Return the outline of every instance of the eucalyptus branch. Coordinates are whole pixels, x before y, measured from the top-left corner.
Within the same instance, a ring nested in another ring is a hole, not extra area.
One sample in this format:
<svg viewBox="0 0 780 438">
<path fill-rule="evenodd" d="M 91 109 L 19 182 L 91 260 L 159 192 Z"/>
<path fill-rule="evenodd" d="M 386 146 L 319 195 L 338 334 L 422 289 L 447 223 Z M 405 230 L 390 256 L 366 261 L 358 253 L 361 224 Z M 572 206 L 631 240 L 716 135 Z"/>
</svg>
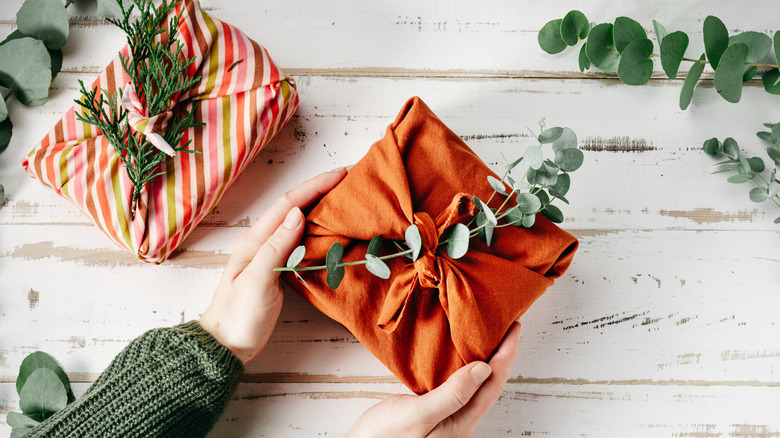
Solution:
<svg viewBox="0 0 780 438">
<path fill-rule="evenodd" d="M 759 69 L 769 69 L 762 72 L 762 79 L 765 90 L 771 94 L 780 94 L 780 70 L 777 64 L 780 59 L 780 36 L 775 32 L 774 39 L 775 64 L 763 62 L 772 50 L 773 44 L 772 38 L 764 33 L 749 31 L 730 36 L 726 27 L 721 20 L 710 15 L 703 22 L 703 36 L 705 52 L 697 59 L 684 56 L 689 43 L 689 35 L 680 31 L 669 33 L 662 24 L 652 20 L 660 53 L 653 53 L 654 46 L 643 27 L 637 22 L 627 17 L 619 17 L 612 23 L 591 24 L 582 12 L 573 9 L 562 19 L 551 20 L 539 31 L 538 40 L 541 48 L 548 53 L 556 54 L 583 41 L 579 56 L 579 69 L 583 72 L 593 66 L 607 73 L 616 72 L 621 81 L 630 85 L 642 85 L 650 80 L 654 68 L 653 59 L 658 58 L 664 71 L 669 79 L 676 79 L 682 61 L 693 63 L 685 78 L 680 96 L 680 108 L 684 110 L 690 105 L 693 92 L 706 64 L 713 68 L 715 90 L 726 100 L 733 103 L 740 101 L 743 83 L 749 81 L 759 73 Z"/>
<path fill-rule="evenodd" d="M 703 146 L 704 152 L 713 157 L 727 158 L 715 164 L 717 166 L 725 166 L 714 173 L 733 173 L 728 179 L 729 182 L 737 184 L 748 182 L 752 183 L 755 187 L 749 191 L 749 196 L 752 201 L 759 203 L 769 200 L 780 209 L 780 183 L 777 178 L 777 172 L 780 165 L 780 123 L 767 123 L 763 125 L 771 130 L 756 133 L 759 138 L 769 143 L 766 151 L 775 166 L 767 179 L 762 174 L 767 168 L 762 158 L 745 156 L 734 139 L 730 137 L 721 142 L 716 138 L 712 138 L 706 141 Z M 777 217 L 773 222 L 780 223 L 780 217 Z"/>
<path fill-rule="evenodd" d="M 563 222 L 563 213 L 551 202 L 557 198 L 568 204 L 564 196 L 570 188 L 570 172 L 577 170 L 583 163 L 584 155 L 577 147 L 577 136 L 568 128 L 557 127 L 545 129 L 544 119 L 539 121 L 540 135 L 531 132 L 540 144 L 526 148 L 520 158 L 506 164 L 504 175 L 499 179 L 492 176 L 487 176 L 487 182 L 493 190 L 486 203 L 476 196 L 471 197 L 479 212 L 465 224 L 457 223 L 445 230 L 434 252 L 443 247 L 449 257 L 456 260 L 468 253 L 470 239 L 479 236 L 489 247 L 494 239 L 494 229 L 509 226 L 530 228 L 534 225 L 537 213 L 541 213 L 552 221 L 558 223 Z M 327 270 L 327 284 L 332 289 L 336 289 L 342 281 L 347 266 L 364 265 L 370 273 L 386 280 L 392 274 L 384 260 L 405 256 L 416 262 L 423 250 L 423 243 L 420 231 L 416 225 L 410 225 L 405 232 L 404 242 L 392 241 L 398 251 L 388 255 L 381 255 L 383 248 L 383 238 L 379 235 L 373 237 L 369 243 L 364 260 L 343 262 L 344 248 L 340 243 L 334 243 L 327 253 L 324 265 L 300 266 L 307 249 L 300 245 L 290 255 L 285 266 L 273 270 L 293 272 L 304 282 L 301 272 Z M 554 160 L 545 160 L 542 147 L 550 144 L 554 154 Z M 488 207 L 496 195 L 505 196 L 499 208 Z M 520 176 L 517 182 L 511 175 L 516 169 Z M 510 200 L 514 200 L 514 205 L 504 211 Z"/>
</svg>

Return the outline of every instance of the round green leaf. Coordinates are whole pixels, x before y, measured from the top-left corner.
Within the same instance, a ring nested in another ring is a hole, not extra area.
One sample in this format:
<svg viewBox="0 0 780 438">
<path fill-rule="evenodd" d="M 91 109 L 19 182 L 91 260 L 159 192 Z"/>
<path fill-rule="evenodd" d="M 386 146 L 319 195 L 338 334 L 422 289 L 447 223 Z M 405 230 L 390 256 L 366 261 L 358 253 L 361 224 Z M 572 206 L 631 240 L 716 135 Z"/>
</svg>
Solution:
<svg viewBox="0 0 780 438">
<path fill-rule="evenodd" d="M 614 72 L 617 68 L 620 56 L 616 51 L 611 49 L 613 46 L 613 25 L 609 23 L 603 23 L 597 25 L 591 29 L 588 39 L 585 45 L 588 58 L 593 65 L 605 72 Z"/>
<path fill-rule="evenodd" d="M 563 132 L 563 128 L 557 127 L 552 127 L 554 128 L 549 128 L 541 132 L 541 133 L 538 137 L 538 141 L 543 144 L 555 142 L 553 141 L 557 140 L 561 136 Z"/>
<path fill-rule="evenodd" d="M 776 196 L 780 190 L 780 184 L 776 181 L 772 181 L 769 185 L 767 190 L 768 192 L 768 197 L 770 198 Z"/>
<path fill-rule="evenodd" d="M 106 18 L 122 18 L 122 11 L 118 3 L 120 0 L 97 0 L 97 6 L 96 15 Z M 126 10 L 128 9 L 131 4 L 132 0 L 121 0 Z"/>
<path fill-rule="evenodd" d="M 749 165 L 751 171 L 755 173 L 760 173 L 764 171 L 765 167 L 765 165 L 763 161 L 760 157 L 751 157 L 746 160 Z"/>
<path fill-rule="evenodd" d="M 69 27 L 68 16 L 63 4 L 60 0 L 26 0 L 16 15 L 18 29 L 25 35 L 37 39 L 42 40 L 48 48 L 57 50 L 61 48 L 67 41 L 69 33 Z"/>
<path fill-rule="evenodd" d="M 621 55 L 631 42 L 638 40 L 643 40 L 648 38 L 643 27 L 636 21 L 627 17 L 619 17 L 615 20 L 614 29 L 614 39 L 615 47 Z M 651 44 L 651 52 L 652 50 L 652 42 Z"/>
<path fill-rule="evenodd" d="M 10 142 L 12 136 L 13 130 L 13 125 L 10 118 L 6 118 L 3 122 L 0 122 L 0 154 L 6 149 Z"/>
<path fill-rule="evenodd" d="M 780 150 L 771 147 L 766 149 L 769 156 L 774 162 L 776 166 L 780 166 Z"/>
<path fill-rule="evenodd" d="M 481 207 L 481 211 L 485 216 L 487 223 L 494 226 L 497 225 L 497 219 L 494 213 L 487 204 L 486 205 L 483 201 L 479 200 L 479 202 Z"/>
<path fill-rule="evenodd" d="M 535 222 L 535 214 L 531 214 L 523 217 L 522 224 L 523 227 L 529 228 L 533 226 Z"/>
<path fill-rule="evenodd" d="M 572 10 L 566 14 L 561 23 L 561 28 L 560 33 L 563 41 L 569 46 L 574 46 L 578 41 L 587 37 L 590 30 L 590 24 L 585 15 L 581 12 L 577 10 Z"/>
<path fill-rule="evenodd" d="M 405 238 L 407 246 L 412 250 L 412 259 L 413 261 L 418 259 L 422 248 L 422 240 L 420 232 L 416 225 L 411 225 L 406 229 L 405 234 Z"/>
<path fill-rule="evenodd" d="M 51 59 L 51 63 L 52 79 L 60 72 L 62 65 L 62 51 L 49 48 L 46 48 L 49 54 Z M 17 29 L 10 34 L 6 38 L 3 42 L 0 42 L 0 45 L 13 40 L 27 37 Z"/>
<path fill-rule="evenodd" d="M 541 190 L 537 192 L 536 191 L 535 195 L 540 201 L 541 205 L 544 206 L 550 203 L 550 199 L 548 195 L 545 190 Z"/>
<path fill-rule="evenodd" d="M 523 216 L 518 207 L 513 207 L 508 210 L 503 218 L 505 222 L 511 224 L 515 226 L 521 226 L 521 223 Z"/>
<path fill-rule="evenodd" d="M 563 41 L 561 33 L 561 27 L 562 19 L 555 19 L 557 20 L 552 20 L 545 24 L 538 34 L 538 42 L 541 48 L 546 52 L 550 54 L 555 54 L 560 52 L 567 48 L 567 44 Z"/>
<path fill-rule="evenodd" d="M 713 69 L 717 69 L 720 61 L 729 44 L 728 32 L 725 25 L 719 18 L 712 16 L 708 16 L 705 20 L 703 26 L 703 36 L 707 58 Z"/>
<path fill-rule="evenodd" d="M 729 37 L 729 45 L 741 43 L 745 44 L 748 48 L 748 52 L 746 58 L 746 62 L 751 63 L 758 63 L 766 57 L 772 47 L 772 41 L 769 36 L 763 33 L 751 31 L 748 31 Z"/>
<path fill-rule="evenodd" d="M 458 259 L 464 256 L 468 252 L 470 232 L 466 225 L 459 223 L 450 228 L 446 238 L 447 242 L 447 253 L 451 259 Z"/>
<path fill-rule="evenodd" d="M 749 196 L 752 201 L 758 203 L 766 201 L 768 198 L 768 194 L 764 189 L 759 187 L 752 188 L 749 193 Z"/>
<path fill-rule="evenodd" d="M 717 138 L 712 138 L 704 142 L 703 147 L 704 152 L 708 155 L 712 156 L 716 156 L 718 152 L 718 142 Z"/>
<path fill-rule="evenodd" d="M 48 91 L 51 81 L 51 59 L 43 43 L 33 38 L 26 37 L 8 42 L 0 46 L 0 85 L 12 90 L 16 96 L 23 104 L 33 106 L 40 105 L 46 102 L 48 98 Z"/>
<path fill-rule="evenodd" d="M 25 428 L 32 428 L 41 423 L 25 415 L 12 411 L 7 414 L 6 422 L 10 427 L 14 429 Z"/>
<path fill-rule="evenodd" d="M 729 137 L 724 140 L 723 145 L 723 150 L 725 154 L 729 156 L 733 159 L 740 159 L 740 152 L 739 147 L 736 141 L 733 138 Z"/>
<path fill-rule="evenodd" d="M 551 204 L 549 204 L 540 212 L 551 221 L 555 223 L 562 223 L 564 219 L 563 214 L 560 209 L 555 206 Z"/>
<path fill-rule="evenodd" d="M 677 31 L 670 34 L 661 42 L 660 49 L 660 58 L 663 70 L 671 80 L 676 78 L 679 67 L 689 43 L 689 39 L 686 33 Z"/>
<path fill-rule="evenodd" d="M 507 194 L 504 183 L 500 180 L 496 178 L 491 175 L 487 175 L 487 180 L 489 184 L 496 192 L 501 194 L 503 195 L 507 195 Z"/>
<path fill-rule="evenodd" d="M 632 40 L 625 48 L 620 59 L 618 69 L 618 77 L 625 83 L 629 85 L 643 85 L 652 77 L 653 63 L 649 58 L 653 50 L 653 43 L 648 39 Z"/>
<path fill-rule="evenodd" d="M 668 33 L 664 26 L 655 20 L 652 20 L 654 28 L 656 34 L 656 38 L 659 44 L 659 46 L 662 46 L 662 42 L 664 38 L 668 35 Z"/>
<path fill-rule="evenodd" d="M 704 69 L 705 63 L 704 64 L 705 56 L 703 53 L 698 62 L 694 63 L 691 67 L 684 81 L 680 96 L 679 105 L 681 110 L 685 110 L 691 103 L 693 92 Z"/>
<path fill-rule="evenodd" d="M 778 217 L 774 220 L 775 225 L 776 224 L 780 224 L 780 216 Z"/>
<path fill-rule="evenodd" d="M 575 171 L 583 164 L 584 158 L 584 154 L 579 149 L 573 148 L 568 148 L 560 151 L 555 157 L 555 162 L 564 172 L 571 172 Z"/>
<path fill-rule="evenodd" d="M 23 412 L 27 414 L 44 414 L 55 413 L 63 409 L 67 403 L 67 390 L 60 379 L 55 372 L 48 368 L 38 368 L 29 375 L 19 393 L 20 399 L 20 407 Z"/>
<path fill-rule="evenodd" d="M 557 176 L 557 180 L 554 186 L 550 189 L 550 193 L 554 196 L 560 198 L 564 197 L 568 191 L 570 187 L 570 177 L 567 173 L 563 173 Z"/>
<path fill-rule="evenodd" d="M 727 179 L 728 182 L 737 184 L 746 182 L 750 180 L 750 177 L 746 175 L 738 174 L 737 175 L 733 175 Z"/>
<path fill-rule="evenodd" d="M 565 127 L 560 137 L 552 143 L 552 147 L 553 151 L 557 153 L 561 150 L 569 148 L 576 148 L 578 143 L 576 133 L 569 128 Z"/>
<path fill-rule="evenodd" d="M 525 151 L 523 155 L 523 159 L 527 162 L 532 169 L 538 169 L 542 164 L 544 159 L 543 154 L 540 148 L 535 146 L 529 146 Z"/>
<path fill-rule="evenodd" d="M 768 93 L 776 95 L 780 95 L 780 72 L 776 67 L 766 72 L 762 77 L 763 86 Z"/>
<path fill-rule="evenodd" d="M 744 71 L 742 79 L 743 83 L 749 81 L 754 77 L 758 70 L 757 66 L 747 66 Z"/>
<path fill-rule="evenodd" d="M 541 208 L 542 204 L 539 198 L 533 194 L 527 193 L 521 193 L 517 195 L 517 206 L 524 216 L 538 212 Z"/>
<path fill-rule="evenodd" d="M 744 65 L 748 51 L 747 45 L 741 43 L 737 43 L 727 48 L 720 60 L 714 76 L 714 84 L 717 92 L 726 100 L 733 103 L 739 102 L 742 90 L 742 78 L 744 69 Z"/>
<path fill-rule="evenodd" d="M 368 246 L 367 253 L 379 257 L 381 253 L 383 243 L 383 239 L 381 235 L 375 235 L 370 241 Z"/>
<path fill-rule="evenodd" d="M 60 380 L 63 386 L 72 397 L 69 378 L 58 362 L 50 355 L 44 352 L 37 351 L 26 356 L 21 363 L 16 382 L 16 387 L 17 393 L 21 395 L 21 391 L 30 376 L 37 370 L 43 368 L 51 370 Z"/>
<path fill-rule="evenodd" d="M 286 267 L 293 268 L 297 266 L 303 259 L 305 255 L 306 250 L 305 246 L 301 245 L 293 250 L 288 259 L 286 263 Z"/>
<path fill-rule="evenodd" d="M 339 267 L 339 264 L 343 263 L 344 246 L 339 242 L 335 242 L 329 249 L 326 256 L 326 268 L 328 273 L 335 273 Z"/>
<path fill-rule="evenodd" d="M 326 279 L 328 285 L 331 290 L 336 290 L 342 281 L 345 274 L 345 270 L 344 266 L 339 266 L 332 272 L 328 272 Z"/>
<path fill-rule="evenodd" d="M 383 279 L 389 279 L 391 273 L 390 268 L 386 265 L 384 261 L 370 254 L 366 254 L 366 269 L 374 275 Z"/>
<path fill-rule="evenodd" d="M 740 157 L 738 167 L 739 174 L 746 175 L 752 178 L 754 176 L 750 166 L 746 158 L 744 157 Z"/>
<path fill-rule="evenodd" d="M 580 50 L 578 58 L 578 62 L 580 71 L 583 72 L 588 69 L 590 68 L 591 63 L 587 55 L 586 49 L 586 45 L 583 44 L 583 45 Z"/>
</svg>

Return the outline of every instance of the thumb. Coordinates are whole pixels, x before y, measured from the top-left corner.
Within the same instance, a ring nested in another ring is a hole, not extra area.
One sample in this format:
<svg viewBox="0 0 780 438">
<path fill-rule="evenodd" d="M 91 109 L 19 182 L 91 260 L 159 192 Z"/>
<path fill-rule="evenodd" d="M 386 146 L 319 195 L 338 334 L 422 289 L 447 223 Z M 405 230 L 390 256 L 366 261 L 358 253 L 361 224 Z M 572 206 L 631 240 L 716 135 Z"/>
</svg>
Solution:
<svg viewBox="0 0 780 438">
<path fill-rule="evenodd" d="M 420 403 L 419 410 L 424 420 L 436 424 L 463 408 L 471 399 L 485 380 L 489 377 L 492 371 L 489 365 L 483 362 L 474 362 L 464 366 L 450 376 L 442 385 L 417 399 Z"/>
<path fill-rule="evenodd" d="M 300 209 L 296 206 L 289 211 L 283 222 L 262 245 L 242 274 L 250 279 L 259 282 L 266 280 L 275 281 L 280 273 L 272 271 L 274 267 L 284 266 L 290 254 L 300 241 L 304 227 L 303 215 Z"/>
</svg>

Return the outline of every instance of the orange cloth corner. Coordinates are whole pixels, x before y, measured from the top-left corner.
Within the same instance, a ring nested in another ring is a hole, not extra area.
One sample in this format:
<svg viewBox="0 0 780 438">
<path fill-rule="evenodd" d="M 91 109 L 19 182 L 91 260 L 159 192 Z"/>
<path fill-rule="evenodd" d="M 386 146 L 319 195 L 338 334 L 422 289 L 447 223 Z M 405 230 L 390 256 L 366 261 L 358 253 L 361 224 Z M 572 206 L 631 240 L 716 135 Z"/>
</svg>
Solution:
<svg viewBox="0 0 780 438">
<path fill-rule="evenodd" d="M 489 359 L 510 327 L 570 264 L 578 243 L 576 239 L 539 214 L 532 228 L 505 227 L 496 229 L 491 247 L 477 238 L 471 239 L 469 252 L 459 260 L 450 259 L 444 247 L 436 249 L 442 233 L 455 222 L 467 222 L 476 211 L 471 195 L 487 200 L 492 192 L 486 177 L 494 174 L 461 139 L 444 125 L 418 97 L 408 101 L 382 139 L 374 144 L 337 187 L 323 197 L 307 216 L 306 232 L 302 243 L 308 249 L 301 266 L 322 264 L 331 245 L 337 241 L 344 245 L 344 262 L 364 260 L 370 238 L 378 234 L 385 238 L 382 256 L 397 252 L 391 241 L 403 241 L 406 228 L 416 223 L 423 238 L 423 252 L 415 263 L 404 257 L 385 260 L 393 273 L 388 281 L 376 277 L 360 266 L 348 267 L 341 285 L 334 291 L 327 286 L 325 271 L 301 272 L 310 289 L 289 272 L 284 274 L 286 282 L 324 313 L 343 325 L 415 393 L 424 393 L 440 385 L 457 369 L 472 361 Z M 490 205 L 495 208 L 502 202 L 498 195 Z"/>
</svg>

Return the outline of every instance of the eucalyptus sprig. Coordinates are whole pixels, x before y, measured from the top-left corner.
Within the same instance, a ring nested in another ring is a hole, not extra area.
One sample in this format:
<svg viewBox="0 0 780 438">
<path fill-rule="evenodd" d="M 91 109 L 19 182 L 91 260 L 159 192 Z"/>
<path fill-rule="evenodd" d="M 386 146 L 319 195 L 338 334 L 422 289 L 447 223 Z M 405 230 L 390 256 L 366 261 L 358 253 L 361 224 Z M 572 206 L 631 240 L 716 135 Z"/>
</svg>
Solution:
<svg viewBox="0 0 780 438">
<path fill-rule="evenodd" d="M 108 20 L 125 31 L 130 51 L 130 56 L 119 55 L 124 70 L 130 78 L 136 93 L 150 117 L 170 110 L 176 94 L 192 86 L 200 77 L 190 77 L 186 71 L 195 59 L 181 59 L 182 43 L 175 38 L 181 14 L 174 14 L 165 27 L 165 18 L 181 1 L 170 2 L 163 0 L 158 9 L 151 0 L 136 0 L 127 8 L 118 0 L 121 18 Z M 96 126 L 119 154 L 125 166 L 128 177 L 133 185 L 133 191 L 130 203 L 131 218 L 133 218 L 141 190 L 149 183 L 166 172 L 158 171 L 159 164 L 166 158 L 166 154 L 152 145 L 142 134 L 129 131 L 128 112 L 119 103 L 122 98 L 120 90 L 113 94 L 104 89 L 99 93 L 96 87 L 89 91 L 80 80 L 82 98 L 74 101 L 85 110 L 75 115 L 78 120 Z M 163 138 L 177 152 L 200 153 L 188 148 L 191 139 L 180 146 L 185 130 L 204 125 L 195 120 L 197 105 L 193 103 L 189 111 L 175 111 Z M 154 39 L 165 32 L 169 35 L 166 44 Z M 140 17 L 133 19 L 132 14 L 137 7 Z"/>
<path fill-rule="evenodd" d="M 767 123 L 763 125 L 771 130 L 756 133 L 759 138 L 769 143 L 766 149 L 768 155 L 775 165 L 767 179 L 762 173 L 767 169 L 762 158 L 758 157 L 747 157 L 740 149 L 736 141 L 730 137 L 721 142 L 716 138 L 712 138 L 704 142 L 703 149 L 705 153 L 713 157 L 726 159 L 716 164 L 723 167 L 714 173 L 731 173 L 728 179 L 729 182 L 737 184 L 749 182 L 755 186 L 749 193 L 750 200 L 758 203 L 770 201 L 780 208 L 780 183 L 777 178 L 777 172 L 780 165 L 780 123 Z M 780 224 L 780 215 L 773 222 Z"/>
<path fill-rule="evenodd" d="M 466 224 L 456 223 L 445 231 L 438 245 L 443 248 L 451 259 L 459 259 L 468 252 L 470 239 L 478 236 L 490 246 L 497 235 L 494 230 L 508 226 L 531 228 L 535 224 L 536 213 L 541 213 L 555 223 L 563 223 L 564 216 L 560 209 L 551 203 L 557 199 L 568 204 L 566 197 L 571 183 L 569 173 L 577 170 L 584 162 L 584 155 L 577 147 L 577 136 L 571 129 L 558 127 L 545 129 L 545 122 L 543 118 L 539 123 L 540 131 L 538 135 L 532 132 L 532 136 L 538 140 L 539 145 L 527 147 L 519 158 L 506 164 L 504 175 L 499 179 L 489 175 L 486 182 L 494 191 L 485 201 L 476 196 L 471 197 L 479 212 Z M 305 255 L 306 249 L 303 245 L 297 247 L 290 255 L 285 266 L 273 270 L 294 272 L 299 279 L 305 283 L 300 273 L 306 271 L 327 270 L 327 284 L 332 289 L 336 289 L 343 279 L 346 267 L 362 265 L 372 274 L 383 279 L 389 279 L 392 272 L 384 260 L 405 256 L 413 261 L 418 260 L 423 248 L 421 233 L 415 224 L 406 229 L 403 242 L 392 241 L 398 252 L 382 255 L 384 237 L 377 235 L 370 240 L 364 259 L 348 262 L 343 261 L 344 248 L 338 241 L 332 245 L 326 255 L 325 264 L 314 266 L 299 266 Z M 550 145 L 554 155 L 554 160 L 545 159 L 543 145 Z M 497 209 L 489 207 L 490 202 L 497 196 L 505 198 Z"/>
<path fill-rule="evenodd" d="M 16 382 L 16 389 L 20 399 L 20 408 L 23 413 L 9 412 L 6 419 L 7 424 L 12 428 L 10 438 L 20 438 L 40 423 L 66 407 L 70 403 L 75 400 L 67 374 L 53 357 L 46 353 L 38 351 L 27 356 L 22 362 Z"/>
<path fill-rule="evenodd" d="M 780 73 L 777 63 L 780 58 L 780 32 L 775 32 L 773 41 L 768 35 L 759 32 L 749 31 L 730 36 L 726 27 L 718 17 L 708 16 L 703 22 L 703 37 L 705 52 L 698 59 L 684 56 L 690 39 L 683 31 L 668 32 L 662 24 L 652 20 L 659 47 L 659 54 L 653 53 L 654 46 L 641 25 L 633 19 L 619 16 L 614 23 L 591 24 L 582 12 L 573 9 L 562 19 L 551 20 L 543 26 L 538 35 L 539 46 L 548 53 L 555 54 L 584 41 L 579 53 L 579 67 L 582 72 L 592 65 L 607 73 L 617 72 L 619 79 L 628 85 L 642 85 L 650 80 L 654 69 L 653 58 L 660 58 L 662 69 L 671 80 L 676 78 L 680 64 L 684 61 L 693 63 L 684 81 L 679 100 L 680 108 L 684 110 L 689 106 L 695 87 L 707 64 L 714 70 L 714 85 L 718 93 L 726 100 L 733 103 L 740 102 L 743 83 L 751 80 L 761 69 L 764 88 L 769 94 L 780 94 Z M 775 64 L 764 62 L 773 48 Z"/>
</svg>

